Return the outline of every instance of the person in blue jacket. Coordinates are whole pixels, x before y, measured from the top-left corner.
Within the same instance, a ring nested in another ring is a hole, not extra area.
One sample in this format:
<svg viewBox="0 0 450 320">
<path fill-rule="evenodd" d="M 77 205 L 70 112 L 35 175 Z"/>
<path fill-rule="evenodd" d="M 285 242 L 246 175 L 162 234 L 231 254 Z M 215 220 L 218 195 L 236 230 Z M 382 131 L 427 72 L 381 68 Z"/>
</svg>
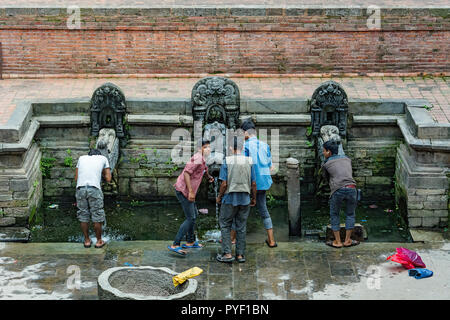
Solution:
<svg viewBox="0 0 450 320">
<path fill-rule="evenodd" d="M 245 136 L 244 155 L 251 157 L 255 167 L 257 192 L 256 199 L 256 204 L 258 212 L 263 221 L 264 228 L 266 229 L 267 235 L 266 244 L 271 248 L 278 247 L 274 237 L 272 220 L 266 204 L 266 191 L 269 190 L 272 184 L 271 171 L 273 170 L 271 153 L 269 145 L 256 137 L 256 131 L 254 123 L 249 119 L 242 124 L 241 128 L 244 132 Z"/>
</svg>

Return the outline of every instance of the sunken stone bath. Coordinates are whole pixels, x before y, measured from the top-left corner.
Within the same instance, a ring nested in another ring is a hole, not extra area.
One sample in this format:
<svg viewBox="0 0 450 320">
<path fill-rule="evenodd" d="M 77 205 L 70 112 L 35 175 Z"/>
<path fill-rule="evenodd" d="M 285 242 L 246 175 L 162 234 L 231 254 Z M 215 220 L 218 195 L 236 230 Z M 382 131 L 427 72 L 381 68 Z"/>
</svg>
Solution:
<svg viewBox="0 0 450 320">
<path fill-rule="evenodd" d="M 196 293 L 198 286 L 197 280 L 193 279 L 189 279 L 182 284 L 175 287 L 173 284 L 172 277 L 179 274 L 172 270 L 164 267 L 159 268 L 148 266 L 143 267 L 118 267 L 108 269 L 101 273 L 98 279 L 98 295 L 100 300 L 191 300 L 196 298 Z"/>
</svg>

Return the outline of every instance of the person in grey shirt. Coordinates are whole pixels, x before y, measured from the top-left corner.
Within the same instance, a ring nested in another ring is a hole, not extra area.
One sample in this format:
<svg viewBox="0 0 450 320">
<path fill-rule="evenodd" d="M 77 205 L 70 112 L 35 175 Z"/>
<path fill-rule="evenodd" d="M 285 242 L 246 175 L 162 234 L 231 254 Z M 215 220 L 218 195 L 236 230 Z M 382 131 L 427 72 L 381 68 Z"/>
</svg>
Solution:
<svg viewBox="0 0 450 320">
<path fill-rule="evenodd" d="M 357 204 L 357 196 L 356 183 L 352 176 L 352 168 L 351 159 L 345 156 L 338 155 L 339 144 L 335 141 L 330 140 L 323 143 L 323 154 L 326 160 L 322 167 L 326 179 L 329 179 L 330 191 L 330 208 L 331 228 L 335 237 L 335 241 L 330 241 L 325 244 L 335 248 L 349 247 L 360 244 L 359 242 L 351 239 L 355 222 L 355 211 Z M 346 218 L 345 223 L 346 233 L 345 240 L 342 244 L 340 234 L 340 218 L 339 216 L 341 207 L 344 201 L 346 201 Z"/>
<path fill-rule="evenodd" d="M 105 220 L 105 213 L 103 207 L 103 194 L 101 188 L 101 182 L 102 176 L 108 183 L 111 182 L 111 172 L 108 159 L 97 149 L 91 149 L 88 155 L 84 155 L 79 158 L 75 172 L 76 190 L 76 198 L 78 210 L 77 217 L 81 224 L 81 228 L 84 236 L 84 248 L 91 248 L 92 242 L 89 236 L 89 221 L 92 220 L 97 240 L 95 248 L 101 248 L 107 243 L 102 240 L 102 224 Z"/>
<path fill-rule="evenodd" d="M 246 236 L 246 225 L 251 206 L 256 206 L 256 181 L 255 170 L 251 157 L 247 157 L 241 154 L 243 146 L 238 144 L 238 140 L 236 135 L 233 140 L 233 144 L 230 148 L 234 154 L 227 157 L 221 167 L 219 179 L 222 181 L 216 202 L 221 205 L 219 221 L 221 230 L 222 240 L 222 254 L 217 254 L 216 261 L 229 263 L 235 260 L 231 253 L 231 228 L 233 220 L 235 221 L 236 239 L 236 260 L 241 263 L 245 262 Z"/>
</svg>

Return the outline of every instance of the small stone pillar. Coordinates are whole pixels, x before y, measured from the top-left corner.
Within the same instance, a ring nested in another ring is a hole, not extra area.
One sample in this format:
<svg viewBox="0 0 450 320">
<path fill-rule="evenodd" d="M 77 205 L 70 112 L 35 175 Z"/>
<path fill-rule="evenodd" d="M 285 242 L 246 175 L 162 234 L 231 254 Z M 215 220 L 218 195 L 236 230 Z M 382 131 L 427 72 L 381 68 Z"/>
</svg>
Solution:
<svg viewBox="0 0 450 320">
<path fill-rule="evenodd" d="M 292 158 L 286 159 L 287 171 L 286 178 L 287 176 L 287 193 L 288 203 L 289 225 L 289 236 L 297 236 L 301 237 L 301 217 L 300 202 L 301 198 L 300 193 L 299 166 L 299 160 Z"/>
</svg>

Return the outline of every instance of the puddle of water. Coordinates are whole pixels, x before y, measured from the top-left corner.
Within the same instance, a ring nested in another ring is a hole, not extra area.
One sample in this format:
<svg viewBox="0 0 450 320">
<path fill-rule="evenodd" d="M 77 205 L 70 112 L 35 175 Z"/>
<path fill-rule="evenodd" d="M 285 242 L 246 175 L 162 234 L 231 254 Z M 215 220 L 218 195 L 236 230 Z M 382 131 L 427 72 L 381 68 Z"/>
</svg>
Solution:
<svg viewBox="0 0 450 320">
<path fill-rule="evenodd" d="M 184 220 L 184 215 L 179 204 L 175 203 L 113 202 L 105 199 L 105 208 L 107 224 L 102 236 L 106 241 L 157 240 L 173 240 L 180 225 Z M 37 214 L 36 219 L 30 227 L 32 242 L 82 242 L 83 238 L 76 215 L 77 208 L 69 203 L 58 203 L 58 208 L 50 209 L 48 200 L 44 202 Z M 401 222 L 397 213 L 384 210 L 392 208 L 393 204 L 389 203 L 379 204 L 377 209 L 371 209 L 366 205 L 358 205 L 356 213 L 356 223 L 360 223 L 366 228 L 370 242 L 410 242 L 409 232 Z M 301 204 L 303 230 L 320 230 L 329 223 L 329 208 L 325 205 L 318 209 L 310 201 Z M 208 209 L 208 214 L 200 213 L 197 218 L 197 235 L 200 240 L 214 239 L 218 236 L 213 232 L 217 230 L 216 208 L 214 203 L 197 203 L 198 209 Z M 287 203 L 280 202 L 269 209 L 271 216 L 277 241 L 289 241 L 288 231 L 289 229 Z M 262 222 L 257 213 L 256 208 L 252 208 L 249 217 L 247 225 L 247 241 L 252 242 L 264 242 L 266 235 Z M 341 214 L 341 222 L 344 223 L 344 214 Z M 93 229 L 90 236 L 95 239 Z"/>
<path fill-rule="evenodd" d="M 40 299 L 38 300 L 47 299 L 53 300 L 64 299 L 68 299 L 71 297 L 71 293 L 58 292 L 56 291 L 49 292 L 39 287 L 35 282 L 41 278 L 41 274 L 46 264 L 45 262 L 31 265 L 25 267 L 20 271 L 10 270 L 3 265 L 14 263 L 15 259 L 7 257 L 2 257 L 0 264 L 0 296 L 2 300 L 29 300 Z"/>
</svg>

